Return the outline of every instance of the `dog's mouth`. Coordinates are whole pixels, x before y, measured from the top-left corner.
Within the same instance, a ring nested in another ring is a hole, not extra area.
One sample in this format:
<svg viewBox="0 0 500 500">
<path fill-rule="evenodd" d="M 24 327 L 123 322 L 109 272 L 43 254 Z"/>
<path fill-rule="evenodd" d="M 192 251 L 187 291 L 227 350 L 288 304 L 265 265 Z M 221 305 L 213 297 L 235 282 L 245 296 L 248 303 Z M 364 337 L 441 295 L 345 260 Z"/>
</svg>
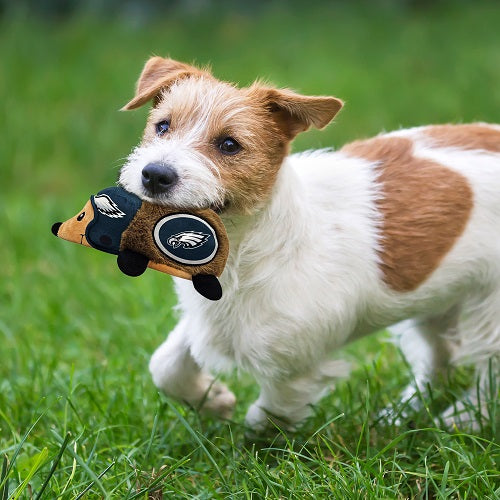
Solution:
<svg viewBox="0 0 500 500">
<path fill-rule="evenodd" d="M 154 194 L 143 189 L 140 189 L 139 192 L 132 190 L 133 193 L 137 195 L 141 199 L 150 203 L 170 207 L 174 207 L 180 210 L 187 210 L 185 211 L 196 210 L 211 209 L 219 215 L 224 214 L 231 207 L 231 203 L 226 197 L 219 201 L 209 202 L 191 205 L 188 203 L 177 203 L 170 197 L 168 193 L 158 194 Z M 119 186 L 127 190 L 126 186 L 119 182 L 118 183 Z"/>
<path fill-rule="evenodd" d="M 210 203 L 205 204 L 207 205 L 195 205 L 183 204 L 177 207 L 181 210 L 191 211 L 190 210 L 210 209 L 220 215 L 229 209 L 230 205 L 230 201 L 226 200 Z M 158 197 L 147 195 L 141 196 L 141 198 L 151 203 L 165 206 L 176 207 L 176 206 L 169 198 L 164 196 Z"/>
<path fill-rule="evenodd" d="M 147 189 L 143 186 L 131 186 L 124 182 L 120 178 L 117 182 L 118 186 L 136 195 L 142 200 L 152 204 L 174 208 L 180 210 L 193 211 L 206 209 L 210 209 L 220 215 L 228 210 L 231 204 L 227 196 L 222 193 L 217 196 L 207 196 L 197 190 L 192 192 L 192 197 L 188 192 L 184 192 L 181 197 L 178 190 L 173 188 L 160 192 L 153 192 Z M 192 199 L 190 203 L 190 196 Z"/>
<path fill-rule="evenodd" d="M 223 202 L 215 203 L 209 205 L 208 208 L 212 210 L 218 214 L 219 215 L 223 214 L 226 210 L 227 211 L 230 206 L 230 204 L 228 200 L 224 200 Z"/>
</svg>

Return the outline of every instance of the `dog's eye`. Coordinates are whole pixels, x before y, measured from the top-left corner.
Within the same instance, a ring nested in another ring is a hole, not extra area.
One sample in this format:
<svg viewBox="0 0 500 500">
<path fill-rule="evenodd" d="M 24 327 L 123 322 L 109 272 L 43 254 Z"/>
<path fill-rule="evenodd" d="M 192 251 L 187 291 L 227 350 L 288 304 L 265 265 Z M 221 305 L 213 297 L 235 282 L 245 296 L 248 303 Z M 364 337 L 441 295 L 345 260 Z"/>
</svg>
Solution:
<svg viewBox="0 0 500 500">
<path fill-rule="evenodd" d="M 158 122 L 155 127 L 156 129 L 156 134 L 161 137 L 162 136 L 168 131 L 170 126 L 170 122 L 168 120 L 164 120 L 159 122 Z"/>
<path fill-rule="evenodd" d="M 77 216 L 77 221 L 79 221 L 83 220 L 83 219 L 85 216 L 85 211 L 84 211 Z"/>
<path fill-rule="evenodd" d="M 220 142 L 218 147 L 223 154 L 232 155 L 236 154 L 237 153 L 241 150 L 241 147 L 239 143 L 234 139 L 230 137 L 227 137 Z"/>
</svg>

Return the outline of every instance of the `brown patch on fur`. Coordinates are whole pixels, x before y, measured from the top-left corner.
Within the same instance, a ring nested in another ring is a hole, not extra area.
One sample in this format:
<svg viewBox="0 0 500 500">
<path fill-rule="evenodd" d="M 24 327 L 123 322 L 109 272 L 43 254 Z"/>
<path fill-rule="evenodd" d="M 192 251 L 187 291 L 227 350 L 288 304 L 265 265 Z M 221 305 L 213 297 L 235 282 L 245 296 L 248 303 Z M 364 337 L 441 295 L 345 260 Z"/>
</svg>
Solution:
<svg viewBox="0 0 500 500">
<path fill-rule="evenodd" d="M 209 141 L 199 150 L 215 164 L 225 190 L 228 206 L 237 212 L 248 213 L 268 199 L 280 168 L 289 150 L 289 143 L 272 122 L 257 109 L 253 109 L 250 113 L 245 112 L 233 118 L 230 129 L 221 132 L 217 122 L 212 122 L 209 134 L 213 137 L 225 138 L 224 136 L 232 137 L 241 144 L 242 150 L 234 156 L 221 154 L 215 139 Z"/>
<path fill-rule="evenodd" d="M 494 152 L 500 152 L 500 130 L 486 125 L 478 124 L 472 124 L 470 125 L 442 125 L 426 127 L 423 132 L 427 136 L 433 139 L 433 142 L 436 147 L 458 147 L 464 149 L 471 149 L 484 150 Z"/>
<path fill-rule="evenodd" d="M 140 107 L 151 99 L 155 99 L 155 106 L 158 102 L 156 97 L 161 93 L 162 89 L 168 88 L 174 82 L 181 79 L 191 77 L 206 77 L 211 78 L 210 73 L 180 62 L 171 59 L 159 57 L 152 57 L 147 61 L 137 82 L 136 87 L 135 97 L 125 105 L 121 110 L 130 110 Z"/>
<path fill-rule="evenodd" d="M 291 140 L 300 132 L 312 127 L 323 128 L 330 122 L 342 106 L 342 101 L 333 97 L 302 96 L 286 89 L 274 89 L 256 83 L 249 88 L 235 90 L 242 100 L 239 104 L 241 110 L 235 113 L 233 107 L 231 123 L 227 129 L 227 135 L 234 137 L 243 147 L 242 151 L 234 156 L 224 156 L 215 148 L 204 151 L 217 165 L 231 205 L 239 211 L 250 211 L 269 198 L 281 165 L 288 154 Z M 220 126 L 221 119 L 211 120 L 212 134 L 223 138 L 225 133 L 215 132 Z"/>
<path fill-rule="evenodd" d="M 343 106 L 343 101 L 337 98 L 329 96 L 306 96 L 298 94 L 288 89 L 278 89 L 261 85 L 256 83 L 249 89 L 249 93 L 255 98 L 261 101 L 261 106 L 271 112 L 273 120 L 285 134 L 290 141 L 299 133 L 307 130 L 311 127 L 321 129 L 327 126 Z"/>
<path fill-rule="evenodd" d="M 365 141 L 359 141 L 349 144 L 341 150 L 347 154 L 374 162 L 379 162 L 377 169 L 384 197 L 377 201 L 377 205 L 382 215 L 381 267 L 385 283 L 394 290 L 401 292 L 413 291 L 430 276 L 464 230 L 473 204 L 473 194 L 467 180 L 461 175 L 435 162 L 413 156 L 413 144 L 409 139 L 397 137 L 378 137 Z"/>
</svg>

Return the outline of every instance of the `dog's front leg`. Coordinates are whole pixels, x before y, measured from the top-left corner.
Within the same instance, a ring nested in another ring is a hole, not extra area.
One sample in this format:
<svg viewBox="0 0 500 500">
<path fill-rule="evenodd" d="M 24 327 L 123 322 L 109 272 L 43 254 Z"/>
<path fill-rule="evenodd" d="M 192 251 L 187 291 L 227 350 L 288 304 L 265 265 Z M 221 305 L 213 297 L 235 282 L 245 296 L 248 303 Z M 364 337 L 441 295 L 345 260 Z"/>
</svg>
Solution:
<svg viewBox="0 0 500 500">
<path fill-rule="evenodd" d="M 246 416 L 246 424 L 256 432 L 262 432 L 268 429 L 272 429 L 275 425 L 283 429 L 294 430 L 296 425 L 310 415 L 313 404 L 317 403 L 333 385 L 333 381 L 338 378 L 347 376 L 349 371 L 349 364 L 341 360 L 329 360 L 321 363 L 307 374 L 287 378 L 281 377 L 274 379 L 259 377 L 261 389 L 259 397 L 250 407 Z"/>
<path fill-rule="evenodd" d="M 174 398 L 187 403 L 191 406 L 204 412 L 211 413 L 223 418 L 230 418 L 236 401 L 234 394 L 223 384 L 214 380 L 212 376 L 202 371 L 192 356 L 186 341 L 185 333 L 190 324 L 183 318 L 169 335 L 164 343 L 160 345 L 153 355 L 150 362 L 149 367 L 155 385 L 167 395 Z"/>
</svg>

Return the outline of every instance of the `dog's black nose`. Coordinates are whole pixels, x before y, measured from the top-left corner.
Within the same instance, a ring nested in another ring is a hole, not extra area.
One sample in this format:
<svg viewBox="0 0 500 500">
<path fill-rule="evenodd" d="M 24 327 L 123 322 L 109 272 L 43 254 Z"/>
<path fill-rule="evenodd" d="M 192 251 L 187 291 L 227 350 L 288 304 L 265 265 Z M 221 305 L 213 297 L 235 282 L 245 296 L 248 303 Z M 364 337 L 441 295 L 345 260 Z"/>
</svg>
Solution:
<svg viewBox="0 0 500 500">
<path fill-rule="evenodd" d="M 158 163 L 150 163 L 143 168 L 142 173 L 142 184 L 147 190 L 153 194 L 160 194 L 165 192 L 176 183 L 178 179 L 178 175 L 175 169 L 169 165 Z"/>
</svg>

